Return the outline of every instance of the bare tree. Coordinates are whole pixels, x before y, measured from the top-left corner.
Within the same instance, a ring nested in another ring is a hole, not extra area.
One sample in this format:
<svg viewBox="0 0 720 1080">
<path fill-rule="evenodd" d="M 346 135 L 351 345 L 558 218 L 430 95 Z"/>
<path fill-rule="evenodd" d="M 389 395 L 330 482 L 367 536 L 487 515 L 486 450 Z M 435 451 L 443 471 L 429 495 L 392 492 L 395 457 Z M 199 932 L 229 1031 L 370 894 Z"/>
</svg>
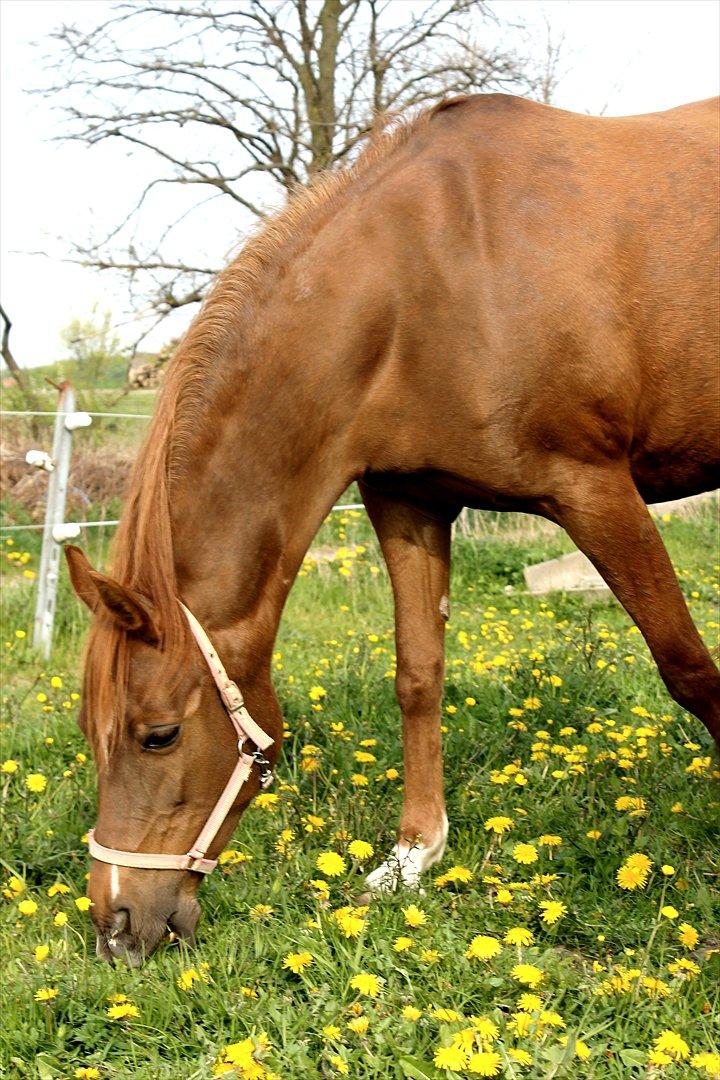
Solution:
<svg viewBox="0 0 720 1080">
<path fill-rule="evenodd" d="M 421 105 L 448 93 L 506 89 L 543 96 L 548 88 L 529 62 L 490 41 L 498 36 L 498 18 L 483 0 L 203 0 L 173 3 L 139 0 L 115 5 L 110 19 L 88 32 L 65 24 L 54 35 L 61 51 L 56 66 L 62 80 L 49 89 L 69 120 L 62 136 L 92 146 L 112 139 L 155 160 L 159 170 L 109 236 L 75 247 L 75 257 L 91 267 L 124 272 L 135 294 L 161 315 L 201 299 L 218 266 L 187 263 L 171 251 L 177 223 L 206 202 L 197 193 L 225 199 L 236 235 L 280 193 L 347 159 L 380 112 Z M 187 196 L 173 221 L 157 195 L 169 186 Z"/>
<path fill-rule="evenodd" d="M 18 363 L 10 347 L 10 333 L 13 324 L 3 307 L 0 304 L 0 319 L 3 325 L 0 353 L 18 388 L 24 400 L 27 409 L 31 411 L 37 411 L 40 407 L 36 396 L 25 372 Z M 38 426 L 34 417 L 29 424 L 33 434 L 37 434 Z"/>
<path fill-rule="evenodd" d="M 544 62 L 540 68 L 537 79 L 537 96 L 543 103 L 548 104 L 552 102 L 555 91 L 561 79 L 561 64 L 565 43 L 565 34 L 557 36 L 553 33 L 552 25 L 546 15 L 544 21 L 546 37 Z"/>
</svg>

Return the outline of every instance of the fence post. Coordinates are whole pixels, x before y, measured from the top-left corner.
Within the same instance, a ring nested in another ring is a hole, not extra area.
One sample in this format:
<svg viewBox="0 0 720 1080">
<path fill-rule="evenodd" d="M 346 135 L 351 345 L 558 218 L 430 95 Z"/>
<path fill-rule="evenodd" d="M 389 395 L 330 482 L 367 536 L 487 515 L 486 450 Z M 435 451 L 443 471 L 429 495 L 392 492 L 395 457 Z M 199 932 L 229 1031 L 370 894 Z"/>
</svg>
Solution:
<svg viewBox="0 0 720 1080">
<path fill-rule="evenodd" d="M 65 423 L 67 415 L 75 411 L 75 391 L 70 383 L 64 383 L 61 389 L 55 421 L 52 456 L 55 467 L 50 474 L 40 562 L 38 588 L 34 625 L 33 643 L 47 661 L 50 655 L 59 578 L 59 567 L 62 545 L 53 538 L 53 527 L 63 523 L 71 457 L 72 435 Z"/>
</svg>

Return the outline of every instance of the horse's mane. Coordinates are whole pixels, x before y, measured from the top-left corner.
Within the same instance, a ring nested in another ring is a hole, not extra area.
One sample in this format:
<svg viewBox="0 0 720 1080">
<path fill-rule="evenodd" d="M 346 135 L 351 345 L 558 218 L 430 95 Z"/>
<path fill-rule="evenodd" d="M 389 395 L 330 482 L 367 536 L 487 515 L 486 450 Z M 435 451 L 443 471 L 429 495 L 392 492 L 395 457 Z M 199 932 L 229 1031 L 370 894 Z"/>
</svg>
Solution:
<svg viewBox="0 0 720 1080">
<path fill-rule="evenodd" d="M 280 262 L 285 250 L 311 240 L 320 226 L 364 180 L 368 180 L 437 112 L 462 99 L 449 99 L 409 119 L 391 115 L 380 118 L 363 151 L 351 165 L 323 173 L 292 194 L 281 210 L 263 221 L 233 261 L 219 275 L 169 365 L 149 431 L 130 476 L 122 516 L 112 547 L 112 576 L 124 585 L 137 591 L 151 602 L 170 664 L 181 655 L 188 631 L 178 605 L 169 498 L 173 477 L 182 467 L 183 454 L 205 403 L 206 374 L 241 331 L 243 316 L 261 292 L 269 270 Z M 85 674 L 85 710 L 89 720 L 88 732 L 101 756 L 106 758 L 119 734 L 125 710 L 129 654 L 127 636 L 102 607 L 97 611 L 88 641 Z"/>
</svg>

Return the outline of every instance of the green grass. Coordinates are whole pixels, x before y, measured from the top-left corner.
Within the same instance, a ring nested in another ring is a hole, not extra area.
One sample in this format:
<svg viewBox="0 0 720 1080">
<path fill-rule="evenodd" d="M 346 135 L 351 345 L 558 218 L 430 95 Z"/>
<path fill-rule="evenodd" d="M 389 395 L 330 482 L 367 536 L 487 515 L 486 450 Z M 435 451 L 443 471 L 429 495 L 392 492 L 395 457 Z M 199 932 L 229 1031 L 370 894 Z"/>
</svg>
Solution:
<svg viewBox="0 0 720 1080">
<path fill-rule="evenodd" d="M 447 803 L 451 829 L 446 857 L 428 876 L 424 895 L 401 893 L 374 901 L 358 937 L 347 937 L 334 913 L 362 891 L 363 868 L 346 853 L 349 838 L 367 840 L 381 857 L 391 845 L 401 799 L 402 757 L 393 685 L 392 611 L 385 571 L 363 515 L 346 514 L 325 526 L 316 544 L 366 549 L 346 560 L 351 576 L 340 575 L 341 560 L 308 567 L 293 589 L 277 646 L 275 679 L 289 728 L 271 806 L 250 808 L 232 843 L 246 860 L 230 862 L 203 885 L 199 944 L 191 954 L 166 946 L 139 972 L 97 962 L 89 916 L 76 909 L 88 863 L 81 838 L 94 819 L 94 770 L 75 721 L 84 612 L 62 582 L 54 660 L 44 668 L 30 648 L 34 584 L 23 572 L 37 566 L 37 538 L 28 533 L 6 548 L 2 757 L 18 762 L 18 771 L 0 773 L 6 815 L 1 935 L 5 966 L 1 1071 L 12 1077 L 72 1077 L 78 1068 L 96 1067 L 103 1077 L 209 1078 L 226 1045 L 265 1033 L 269 1046 L 256 1071 L 238 1068 L 236 1076 L 322 1077 L 399 1078 L 474 1076 L 433 1066 L 435 1054 L 480 1015 L 495 1023 L 502 1077 L 603 1079 L 708 1076 L 687 1059 L 648 1072 L 647 1052 L 665 1029 L 682 1036 L 693 1054 L 720 1050 L 716 1021 L 720 986 L 717 773 L 702 727 L 670 700 L 638 634 L 617 605 L 558 596 L 549 603 L 523 595 L 522 566 L 570 548 L 562 533 L 550 529 L 508 542 L 500 525 L 491 540 L 458 539 L 455 545 L 445 713 Z M 717 528 L 710 510 L 692 521 L 673 520 L 661 526 L 697 623 L 709 641 L 717 638 Z M 565 1028 L 517 1018 L 521 987 L 510 973 L 520 959 L 545 973 L 538 989 L 546 1014 L 558 1013 Z M 535 938 L 531 947 L 504 946 L 489 962 L 466 958 L 469 942 L 480 933 L 502 938 L 510 927 L 529 927 Z M 615 876 L 626 857 L 639 851 L 653 861 L 644 889 L 621 890 Z M 344 854 L 347 872 L 327 881 L 327 900 L 312 882 L 322 878 L 315 861 L 326 850 Z M 140 1014 L 127 1022 L 108 1018 L 109 996 L 126 994 Z M 348 984 L 361 971 L 382 980 L 378 997 L 363 996 Z M 560 900 L 568 911 L 552 928 L 542 924 L 540 903 L 547 899 Z M 519 842 L 535 843 L 539 860 L 528 867 L 513 861 L 512 849 Z M 472 871 L 472 881 L 438 887 L 435 880 L 455 865 Z M 310 952 L 313 962 L 298 976 L 282 966 L 288 953 Z M 515 822 L 504 838 L 484 829 L 486 819 L 502 814 Z M 415 902 L 427 916 L 426 925 L 409 930 L 402 910 Z M 694 979 L 667 969 L 681 958 L 699 966 Z M 30 773 L 43 773 L 48 787 L 36 795 L 24 783 Z M 507 1052 L 516 1046 L 528 1051 L 534 1064 L 522 1068 Z M 624 795 L 642 800 L 640 812 L 615 807 Z M 697 930 L 698 942 L 678 940 L 682 922 Z M 323 686 L 322 711 L 313 710 L 309 689 Z M 43 986 L 59 991 L 47 1005 L 33 999 Z M 189 968 L 201 976 L 183 990 L 177 980 Z M 588 1058 L 572 1057 L 576 1037 L 588 1044 Z M 35 900 L 37 913 L 21 916 L 19 902 Z M 556 849 L 537 843 L 547 834 L 563 838 Z M 358 764 L 353 754 L 363 748 L 377 760 Z M 413 939 L 408 952 L 393 948 L 402 935 Z M 514 885 L 510 907 L 499 901 L 507 884 Z M 46 890 L 58 882 L 71 891 L 49 897 Z M 271 915 L 250 915 L 258 903 L 271 906 Z M 47 960 L 34 959 L 39 944 L 51 947 Z M 658 914 L 668 904 L 679 912 L 674 920 Z M 421 1010 L 416 1020 L 402 1017 L 407 1005 Z M 322 1035 L 328 1024 L 340 1028 L 340 1038 Z M 366 1033 L 346 1026 L 366 1017 Z M 52 922 L 59 911 L 69 916 L 63 928 Z M 29 557 L 6 561 L 11 550 Z"/>
</svg>

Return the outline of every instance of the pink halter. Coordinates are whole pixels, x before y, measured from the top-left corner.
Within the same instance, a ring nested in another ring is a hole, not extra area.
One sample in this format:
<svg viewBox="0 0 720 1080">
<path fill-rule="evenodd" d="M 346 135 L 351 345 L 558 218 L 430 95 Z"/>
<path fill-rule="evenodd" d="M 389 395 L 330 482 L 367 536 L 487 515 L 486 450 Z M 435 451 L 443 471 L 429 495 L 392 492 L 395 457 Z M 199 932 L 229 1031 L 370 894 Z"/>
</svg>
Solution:
<svg viewBox="0 0 720 1080">
<path fill-rule="evenodd" d="M 93 829 L 89 833 L 89 853 L 95 859 L 106 863 L 135 868 L 189 870 L 208 875 L 216 868 L 217 860 L 205 858 L 207 852 L 234 803 L 242 787 L 248 779 L 254 764 L 259 766 L 261 787 L 265 788 L 272 782 L 273 776 L 271 765 L 263 752 L 275 741 L 264 732 L 252 718 L 245 707 L 243 697 L 236 683 L 230 679 L 207 634 L 190 610 L 179 601 L 188 621 L 192 633 L 209 668 L 229 717 L 237 733 L 239 759 L 229 780 L 210 814 L 204 827 L 188 853 L 181 855 L 130 852 L 105 847 L 95 840 Z M 245 739 L 255 744 L 256 749 L 250 755 L 242 750 Z"/>
</svg>

